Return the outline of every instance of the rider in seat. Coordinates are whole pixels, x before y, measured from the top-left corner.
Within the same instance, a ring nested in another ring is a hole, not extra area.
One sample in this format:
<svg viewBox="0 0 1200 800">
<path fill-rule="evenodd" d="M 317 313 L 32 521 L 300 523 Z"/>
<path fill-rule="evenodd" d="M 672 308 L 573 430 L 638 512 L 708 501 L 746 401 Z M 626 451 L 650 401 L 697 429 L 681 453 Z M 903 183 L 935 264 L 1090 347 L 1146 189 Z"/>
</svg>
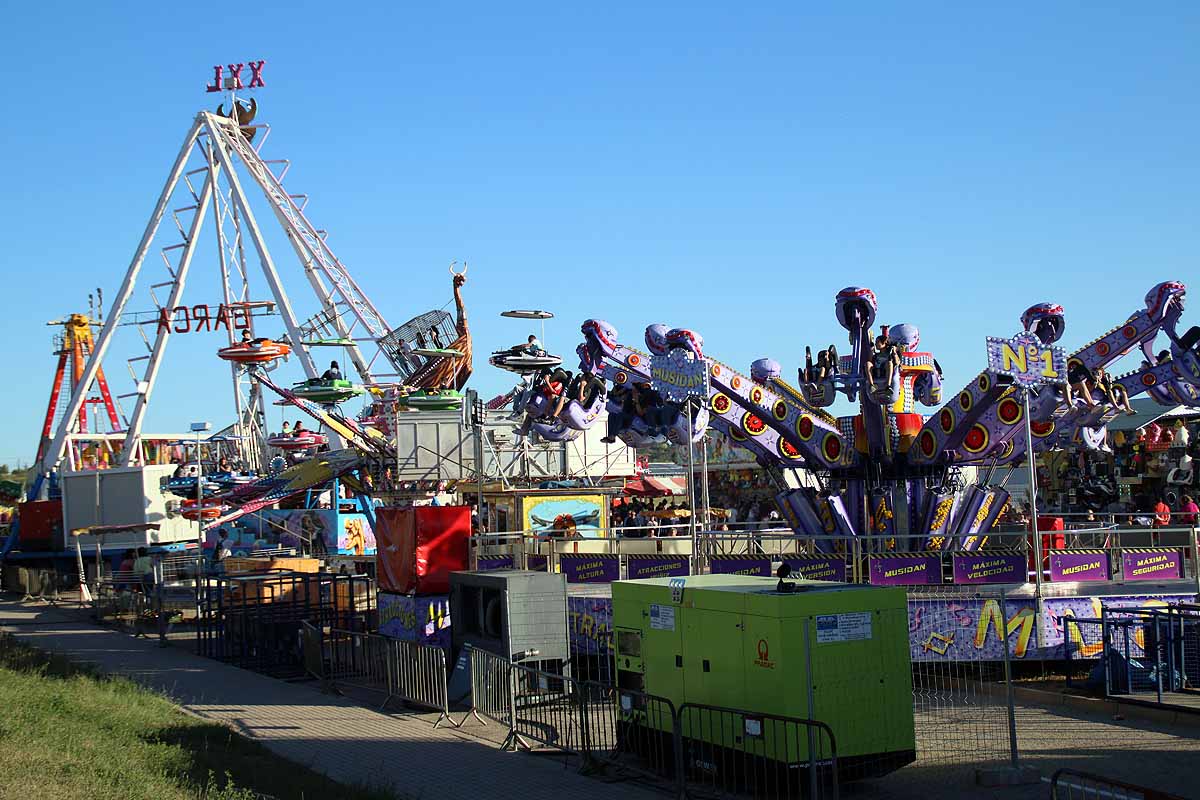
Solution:
<svg viewBox="0 0 1200 800">
<path fill-rule="evenodd" d="M 342 374 L 338 362 L 335 360 L 331 362 L 330 367 L 321 375 L 321 380 L 329 382 L 336 380 L 342 380 Z"/>
<path fill-rule="evenodd" d="M 622 385 L 616 385 L 609 394 L 610 399 L 619 407 L 619 411 L 610 414 L 608 418 L 608 428 L 607 435 L 600 440 L 607 444 L 615 443 L 617 434 L 627 429 L 635 414 L 633 392 L 629 387 Z"/>
</svg>

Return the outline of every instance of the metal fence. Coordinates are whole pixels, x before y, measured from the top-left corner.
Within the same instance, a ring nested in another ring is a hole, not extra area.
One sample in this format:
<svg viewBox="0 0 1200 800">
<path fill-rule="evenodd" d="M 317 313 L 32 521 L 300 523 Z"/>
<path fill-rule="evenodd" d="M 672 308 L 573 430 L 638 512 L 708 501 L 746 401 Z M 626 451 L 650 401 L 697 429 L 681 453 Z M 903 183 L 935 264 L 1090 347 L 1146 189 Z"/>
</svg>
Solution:
<svg viewBox="0 0 1200 800">
<path fill-rule="evenodd" d="M 474 535 L 470 541 L 470 562 L 473 569 L 489 563 L 545 571 L 559 571 L 561 556 L 579 554 L 619 557 L 622 574 L 626 574 L 631 559 L 649 555 L 690 557 L 695 549 L 700 557 L 692 560 L 692 571 L 707 572 L 711 556 L 767 557 L 776 562 L 787 556 L 819 556 L 836 561 L 849 582 L 869 582 L 869 556 L 909 552 L 917 545 L 901 536 L 867 533 L 853 536 L 818 534 L 798 534 L 786 527 L 769 527 L 766 523 L 736 524 L 733 530 L 697 530 L 695 548 L 686 524 L 645 528 L 626 527 L 590 530 L 588 538 L 552 536 L 545 531 L 514 531 Z M 1196 527 L 1177 525 L 1161 529 L 1102 521 L 1078 522 L 1065 531 L 1043 531 L 1043 576 L 1048 580 L 1051 554 L 1078 551 L 1100 551 L 1108 558 L 1111 582 L 1124 583 L 1134 577 L 1126 574 L 1126 556 L 1150 550 L 1176 551 L 1178 576 L 1200 584 L 1200 551 Z M 987 552 L 1021 553 L 1029 566 L 1026 578 L 1033 581 L 1034 536 L 1019 526 L 1002 526 L 988 533 L 974 553 Z M 959 554 L 948 540 L 948 549 L 922 554 L 939 556 L 947 584 L 952 583 L 951 559 Z"/>
<path fill-rule="evenodd" d="M 196 629 L 198 654 L 282 678 L 302 677 L 305 672 L 301 628 L 304 621 L 324 628 L 362 631 L 373 630 L 375 621 L 375 592 L 371 581 L 362 575 L 286 572 L 211 577 L 204 579 L 200 588 Z"/>
<path fill-rule="evenodd" d="M 1174 694 L 1200 694 L 1200 605 L 1184 605 L 1147 609 L 1104 608 L 1100 619 L 1061 618 L 1066 643 L 1065 652 L 1068 662 L 1067 685 L 1078 686 L 1081 682 L 1077 674 L 1077 665 L 1082 665 L 1088 676 L 1081 683 L 1087 688 L 1103 692 L 1106 697 L 1120 695 L 1160 704 L 1172 702 Z"/>
<path fill-rule="evenodd" d="M 305 671 L 334 691 L 352 689 L 384 696 L 378 707 L 384 708 L 394 701 L 438 712 L 435 728 L 450 720 L 446 656 L 443 648 L 398 640 L 377 634 L 333 628 L 323 628 L 308 621 L 301 625 L 302 657 Z"/>
<path fill-rule="evenodd" d="M 1175 795 L 1123 782 L 1091 773 L 1069 769 L 1060 769 L 1051 777 L 1051 800 L 1185 800 Z"/>
<path fill-rule="evenodd" d="M 677 708 L 668 699 L 531 668 L 489 652 L 468 647 L 471 672 L 471 708 L 461 724 L 472 718 L 484 723 L 490 720 L 506 728 L 503 749 L 545 747 L 579 759 L 585 768 L 653 780 L 681 797 L 830 798 L 838 797 L 839 767 L 833 733 L 823 722 L 690 703 Z"/>
<path fill-rule="evenodd" d="M 918 764 L 937 765 L 962 774 L 958 778 L 973 781 L 979 770 L 1018 766 L 1016 719 L 1011 691 L 1011 639 L 1029 640 L 1035 620 L 1031 615 L 1015 615 L 1003 590 L 940 587 L 910 594 L 908 630 L 916 633 L 921 642 L 911 645 L 914 718 Z"/>
</svg>

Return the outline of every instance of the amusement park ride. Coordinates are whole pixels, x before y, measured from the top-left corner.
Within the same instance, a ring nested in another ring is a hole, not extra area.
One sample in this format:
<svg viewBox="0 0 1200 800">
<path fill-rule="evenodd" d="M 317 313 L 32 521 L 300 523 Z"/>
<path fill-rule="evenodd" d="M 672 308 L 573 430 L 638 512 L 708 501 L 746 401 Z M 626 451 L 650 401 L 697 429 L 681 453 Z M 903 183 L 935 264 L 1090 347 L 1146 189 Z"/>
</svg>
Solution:
<svg viewBox="0 0 1200 800">
<path fill-rule="evenodd" d="M 583 323 L 579 370 L 572 387 L 598 378 L 594 394 L 562 392 L 544 369 L 529 385 L 543 388 L 517 400 L 532 420 L 526 424 L 543 435 L 596 423 L 593 402 L 607 406 L 610 433 L 633 445 L 666 440 L 680 445 L 699 438 L 709 425 L 728 435 L 734 443 L 751 451 L 777 485 L 777 503 L 795 533 L 829 536 L 816 546 L 832 550 L 835 538 L 872 534 L 868 548 L 915 550 L 979 550 L 1010 498 L 999 469 L 1029 461 L 1024 432 L 1027 412 L 1033 452 L 1073 444 L 1096 450 L 1105 447 L 1104 426 L 1143 391 L 1163 405 L 1195 404 L 1200 395 L 1200 327 L 1178 332 L 1186 288 L 1179 282 L 1164 282 L 1150 289 L 1143 306 L 1110 331 L 1069 355 L 1061 366 L 1049 356 L 1066 329 L 1063 308 L 1050 303 L 1033 306 L 1022 315 L 1023 332 L 1011 340 L 993 340 L 1009 347 L 1007 360 L 989 367 L 927 419 L 915 408 L 942 404 L 942 372 L 933 354 L 920 350 L 919 330 L 912 324 L 895 324 L 872 336 L 878 304 L 872 290 L 850 286 L 835 297 L 836 318 L 849 335 L 849 353 L 820 359 L 818 368 L 801 369 L 799 386 L 784 381 L 779 363 L 766 357 L 752 363 L 748 377 L 705 353 L 703 338 L 693 331 L 656 324 L 645 329 L 646 353 L 619 342 L 614 327 L 594 318 Z M 1143 360 L 1138 368 L 1110 379 L 1105 372 L 1118 359 L 1134 352 Z M 857 415 L 834 417 L 825 410 L 839 394 L 858 405 Z M 806 470 L 817 478 L 818 488 L 798 488 L 786 479 L 792 470 Z M 961 467 L 978 467 L 979 481 L 964 486 Z M 1159 351 L 1154 341 L 1161 332 L 1170 343 Z"/>
<path fill-rule="evenodd" d="M 305 214 L 308 198 L 283 185 L 291 162 L 265 158 L 259 153 L 269 137 L 270 126 L 256 121 L 258 102 L 245 103 L 235 95 L 244 86 L 237 74 L 222 79 L 229 98 L 216 113 L 200 111 L 187 133 L 107 317 L 94 341 L 87 321 L 69 320 L 59 375 L 68 361 L 72 364 L 70 394 L 52 422 L 59 401 L 55 392 L 37 459 L 42 475 L 58 470 L 71 437 L 86 429 L 85 413 L 98 388 L 113 427 L 125 433 L 112 465 L 128 467 L 146 463 L 140 437 L 171 338 L 185 333 L 212 331 L 227 339 L 216 355 L 229 362 L 234 389 L 235 435 L 242 464 L 262 472 L 280 441 L 268 433 L 261 378 L 284 358 L 296 359 L 306 379 L 294 387 L 295 397 L 330 407 L 370 390 L 377 395 L 408 383 L 414 365 L 397 336 L 437 338 L 440 319 L 418 319 L 394 330 L 330 248 L 325 235 Z M 128 360 L 133 381 L 132 410 L 125 425 L 118 422 L 101 365 L 121 325 L 137 327 L 146 350 Z M 279 260 L 272 253 L 249 195 L 257 188 L 290 245 L 317 310 L 308 318 L 299 317 Z M 184 289 L 197 281 L 195 256 L 206 235 L 216 244 L 215 258 L 200 257 L 213 265 L 222 303 L 216 308 L 184 301 Z M 342 350 L 360 382 L 322 373 L 317 367 L 316 348 L 333 346 Z M 286 333 L 280 341 L 252 337 L 255 316 L 277 313 Z M 448 351 L 424 357 L 424 365 L 457 360 L 456 374 L 469 374 L 469 353 L 451 355 Z M 157 311 L 144 316 L 128 310 L 138 290 L 146 290 Z M 166 271 L 160 279 L 147 275 L 147 256 L 157 244 Z M 345 444 L 337 430 L 311 433 L 305 443 L 314 447 L 325 436 L 334 447 Z M 261 273 L 270 299 L 256 299 L 252 294 L 251 275 Z M 159 231 L 168 216 L 174 236 Z M 263 86 L 259 63 L 253 86 Z M 414 388 L 442 390 L 442 386 L 419 384 Z"/>
<path fill-rule="evenodd" d="M 1034 369 L 1066 331 L 1064 311 L 1051 303 L 1032 307 L 1022 316 L 1012 369 L 991 365 L 943 405 L 941 368 L 913 324 L 884 325 L 875 336 L 877 297 L 867 288 L 850 287 L 837 294 L 833 310 L 848 335 L 848 349 L 839 357 L 831 346 L 791 384 L 776 360 L 761 357 L 745 374 L 712 357 L 697 331 L 657 324 L 645 328 L 645 351 L 620 343 L 615 328 L 598 318 L 585 321 L 574 375 L 533 336 L 528 343 L 491 354 L 490 364 L 521 376 L 520 385 L 488 406 L 513 405 L 510 420 L 526 460 L 530 441 L 567 446 L 607 418 L 608 436 L 632 447 L 662 442 L 691 447 L 711 426 L 754 454 L 774 483 L 783 517 L 799 535 L 822 535 L 818 547 L 836 548 L 835 539 L 871 534 L 871 547 L 918 550 L 978 550 L 1009 499 L 1002 470 L 1028 460 L 1025 426 L 1034 452 L 1071 443 L 1104 448 L 1104 426 L 1132 396 L 1145 391 L 1162 404 L 1195 403 L 1200 395 L 1200 327 L 1179 333 L 1185 288 L 1169 281 L 1151 289 L 1142 308 L 1101 337 L 1070 354 L 1059 376 L 1046 356 L 1040 387 L 1023 385 L 1020 373 Z M 257 121 L 258 104 L 241 102 L 237 75 L 224 80 L 228 106 L 195 115 L 116 295 L 95 339 L 89 318 L 76 314 L 63 321 L 63 345 L 38 453 L 41 498 L 46 496 L 74 438 L 94 426 L 87 409 L 122 436 L 110 466 L 132 468 L 148 465 L 141 432 L 172 337 L 195 332 L 214 332 L 224 340 L 214 353 L 229 364 L 234 401 L 231 441 L 246 472 L 184 512 L 218 524 L 370 463 L 399 465 L 398 412 L 409 410 L 460 412 L 482 443 L 483 408 L 468 407 L 463 390 L 472 370 L 472 343 L 461 292 L 467 272 L 450 267 L 456 314 L 431 310 L 393 329 L 305 213 L 308 197 L 283 186 L 291 163 L 261 156 L 271 128 Z M 292 272 L 303 276 L 311 316 L 301 317 L 252 204 L 251 193 L 259 193 L 296 257 Z M 129 360 L 134 391 L 113 398 L 101 367 L 121 326 L 135 326 L 146 349 Z M 265 419 L 268 392 L 318 422 L 317 429 L 270 433 Z M 222 298 L 216 307 L 184 301 L 185 288 L 196 285 L 196 253 L 208 235 L 216 252 L 200 256 Z M 340 348 L 357 379 L 317 366 L 321 348 Z M 297 361 L 305 378 L 288 389 L 269 377 L 285 358 Z M 255 335 L 255 319 L 277 314 L 285 332 L 278 341 Z M 1141 351 L 1141 367 L 1109 379 L 1102 372 L 1125 354 Z M 166 270 L 158 279 L 145 275 L 147 257 L 157 245 Z M 127 309 L 140 289 L 158 310 L 144 316 Z M 338 405 L 360 396 L 369 404 L 356 420 L 338 410 Z M 543 310 L 512 310 L 503 316 L 542 322 L 554 316 Z M 827 410 L 840 397 L 858 406 L 855 414 L 836 417 Z M 483 444 L 477 444 L 472 477 L 483 484 Z M 963 485 L 962 467 L 979 467 L 979 481 Z M 268 287 L 266 298 L 252 294 L 252 278 Z M 119 415 L 121 398 L 132 399 L 132 413 Z M 1170 340 L 1166 351 L 1154 347 L 1160 332 Z M 938 409 L 927 420 L 917 405 Z"/>
</svg>

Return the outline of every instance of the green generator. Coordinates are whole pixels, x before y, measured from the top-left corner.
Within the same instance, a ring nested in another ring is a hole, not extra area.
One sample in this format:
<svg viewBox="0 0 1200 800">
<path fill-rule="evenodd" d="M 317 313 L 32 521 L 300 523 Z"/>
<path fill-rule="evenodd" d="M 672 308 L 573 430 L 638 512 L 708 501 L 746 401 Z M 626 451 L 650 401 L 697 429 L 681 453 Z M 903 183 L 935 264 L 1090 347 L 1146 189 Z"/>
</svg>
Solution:
<svg viewBox="0 0 1200 800">
<path fill-rule="evenodd" d="M 611 584 L 618 687 L 668 699 L 677 707 L 717 707 L 741 712 L 822 721 L 833 730 L 839 773 L 846 779 L 880 776 L 916 760 L 906 589 L 799 580 L 782 584 L 771 578 L 733 575 L 698 576 L 621 581 Z M 695 713 L 679 715 L 685 742 L 702 740 L 705 747 L 755 754 L 788 769 L 803 767 L 808 761 L 808 737 L 777 733 L 778 726 L 766 726 L 756 742 L 745 737 L 756 733 L 753 719 L 738 725 L 697 724 Z M 642 720 L 642 725 L 669 735 L 672 722 L 660 715 Z"/>
</svg>

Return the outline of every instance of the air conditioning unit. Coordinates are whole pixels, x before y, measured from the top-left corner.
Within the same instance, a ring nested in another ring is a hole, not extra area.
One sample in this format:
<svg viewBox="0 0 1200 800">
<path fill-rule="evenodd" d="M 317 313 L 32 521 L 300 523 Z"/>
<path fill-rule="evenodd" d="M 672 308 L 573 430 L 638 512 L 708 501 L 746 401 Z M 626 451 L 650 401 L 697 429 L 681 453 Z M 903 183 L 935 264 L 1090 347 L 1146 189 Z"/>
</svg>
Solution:
<svg viewBox="0 0 1200 800">
<path fill-rule="evenodd" d="M 458 653 L 466 645 L 491 652 L 510 660 L 527 651 L 537 651 L 537 655 L 521 660 L 523 664 L 558 673 L 569 659 L 567 619 L 566 580 L 564 575 L 522 570 L 453 572 L 450 576 L 450 595 L 453 648 Z"/>
</svg>

